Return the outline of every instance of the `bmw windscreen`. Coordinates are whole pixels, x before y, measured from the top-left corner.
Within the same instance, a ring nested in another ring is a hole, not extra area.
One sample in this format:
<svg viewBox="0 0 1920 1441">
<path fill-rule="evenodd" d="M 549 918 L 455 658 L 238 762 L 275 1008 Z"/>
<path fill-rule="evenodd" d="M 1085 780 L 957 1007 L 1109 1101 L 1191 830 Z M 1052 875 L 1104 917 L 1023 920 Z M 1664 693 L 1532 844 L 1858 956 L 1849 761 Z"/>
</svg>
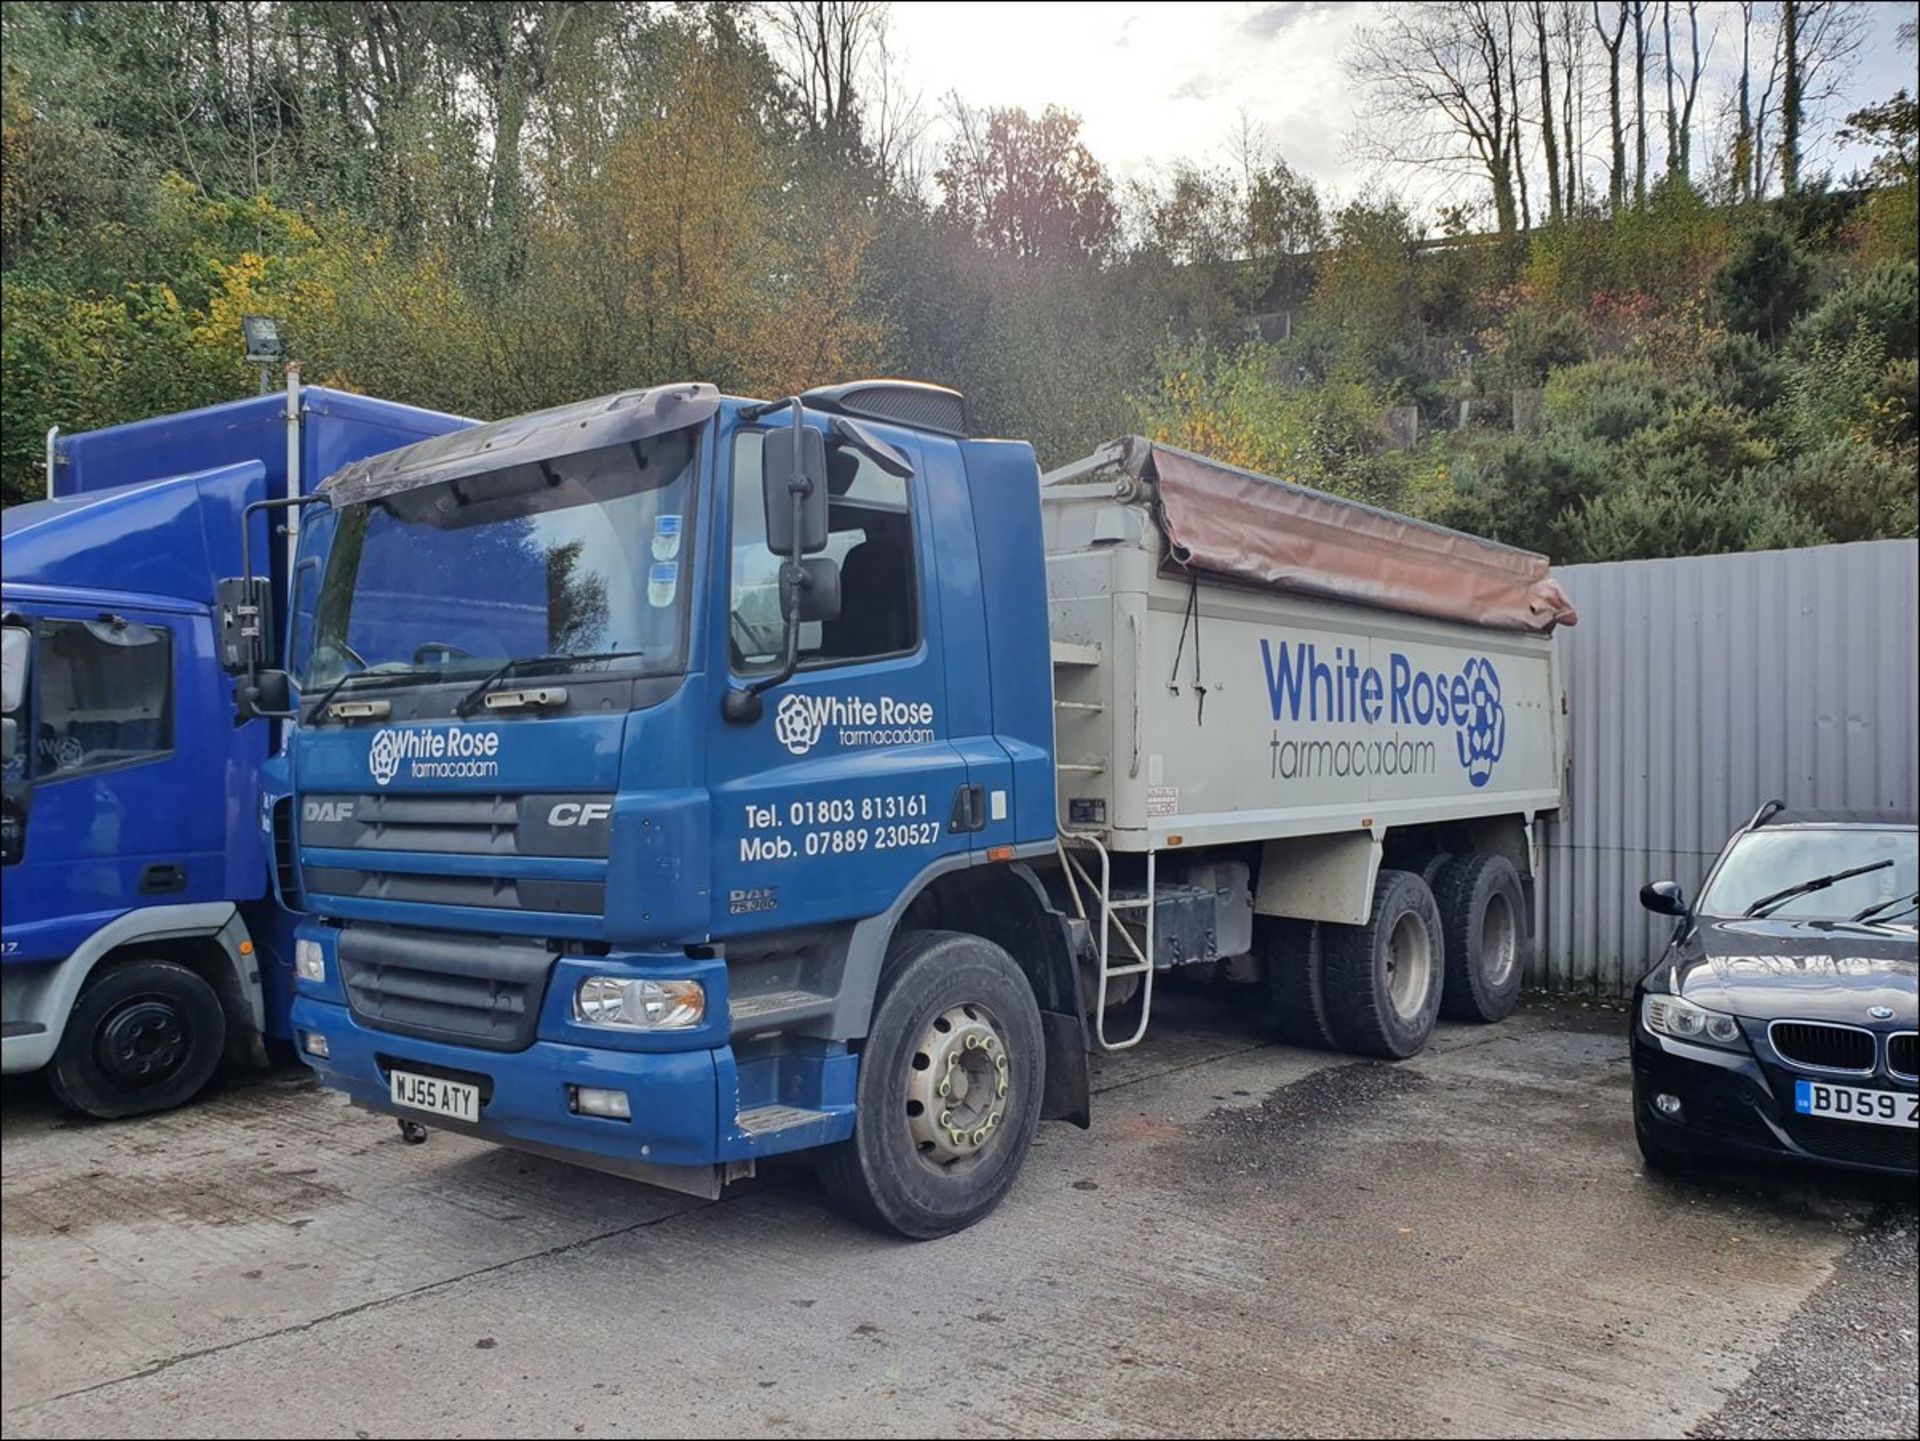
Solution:
<svg viewBox="0 0 1920 1441">
<path fill-rule="evenodd" d="M 303 685 L 315 693 L 339 685 L 341 694 L 402 681 L 478 680 L 514 660 L 519 677 L 594 661 L 634 675 L 675 674 L 684 669 L 689 608 L 689 538 L 694 496 L 695 430 L 688 430 L 421 487 L 341 509 L 318 600 Z"/>
<path fill-rule="evenodd" d="M 1775 916 L 1783 919 L 1833 921 L 1871 919 L 1912 926 L 1917 873 L 1920 869 L 1920 833 L 1908 828 L 1825 828 L 1786 826 L 1749 832 L 1736 841 L 1714 875 L 1701 902 L 1701 912 L 1714 917 Z"/>
</svg>

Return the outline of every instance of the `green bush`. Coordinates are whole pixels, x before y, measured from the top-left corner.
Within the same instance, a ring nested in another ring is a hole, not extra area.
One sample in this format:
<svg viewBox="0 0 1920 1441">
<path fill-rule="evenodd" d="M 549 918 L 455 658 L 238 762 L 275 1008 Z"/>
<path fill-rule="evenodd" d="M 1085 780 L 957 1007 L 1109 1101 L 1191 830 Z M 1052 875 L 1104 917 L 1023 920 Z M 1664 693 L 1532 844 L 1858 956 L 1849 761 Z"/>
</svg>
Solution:
<svg viewBox="0 0 1920 1441">
<path fill-rule="evenodd" d="M 1881 263 L 1863 276 L 1830 295 L 1794 327 L 1792 338 L 1795 349 L 1804 356 L 1823 344 L 1832 350 L 1847 344 L 1856 332 L 1867 331 L 1881 339 L 1884 355 L 1891 359 L 1913 359 L 1920 348 L 1920 265 L 1911 261 Z"/>
<path fill-rule="evenodd" d="M 1613 492 L 1585 502 L 1564 524 L 1565 547 L 1555 560 L 1588 562 L 1649 557 L 1714 554 L 1737 551 L 1793 548 L 1820 543 L 1827 538 L 1816 521 L 1750 485 L 1731 485 L 1706 492 L 1676 481 L 1674 475 L 1649 471 Z"/>
<path fill-rule="evenodd" d="M 1893 535 L 1913 536 L 1916 532 L 1915 454 L 1910 447 L 1902 454 L 1849 440 L 1839 440 L 1790 460 L 1779 461 L 1756 474 L 1756 488 L 1814 521 L 1829 541 L 1853 541 Z"/>
<path fill-rule="evenodd" d="M 1784 229 L 1768 226 L 1749 231 L 1731 258 L 1714 277 L 1713 292 L 1723 320 L 1730 330 L 1778 343 L 1812 301 L 1813 270 Z"/>
<path fill-rule="evenodd" d="M 1774 351 L 1751 334 L 1730 332 L 1708 346 L 1707 357 L 1711 377 L 1710 388 L 1714 398 L 1723 404 L 1758 414 L 1775 406 L 1786 394 L 1787 369 Z"/>
</svg>

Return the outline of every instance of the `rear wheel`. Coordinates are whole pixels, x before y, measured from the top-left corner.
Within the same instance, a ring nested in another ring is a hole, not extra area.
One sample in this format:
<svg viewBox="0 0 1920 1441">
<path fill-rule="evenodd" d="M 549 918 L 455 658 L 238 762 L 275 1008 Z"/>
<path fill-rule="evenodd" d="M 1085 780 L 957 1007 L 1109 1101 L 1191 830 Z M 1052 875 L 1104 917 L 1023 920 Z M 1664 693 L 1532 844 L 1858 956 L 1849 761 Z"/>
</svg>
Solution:
<svg viewBox="0 0 1920 1441">
<path fill-rule="evenodd" d="M 49 1070 L 50 1087 L 57 1099 L 70 1109 L 104 1120 L 171 1109 L 194 1097 L 212 1076 L 224 1049 L 226 1024 L 220 1001 L 208 983 L 186 966 L 162 960 L 133 960 L 96 971 L 84 987 L 70 1015 Z"/>
<path fill-rule="evenodd" d="M 1275 1030 L 1281 1038 L 1295 1044 L 1326 1049 L 1340 1048 L 1326 1005 L 1321 927 L 1316 922 L 1294 919 L 1277 919 L 1267 923 L 1263 959 Z"/>
<path fill-rule="evenodd" d="M 1390 1059 L 1404 1059 L 1425 1048 L 1440 1008 L 1444 946 L 1440 917 L 1431 892 L 1417 873 L 1382 869 L 1376 883 L 1369 922 L 1360 926 L 1328 926 L 1323 942 L 1326 1004 L 1343 1049 Z"/>
<path fill-rule="evenodd" d="M 1044 1044 L 1038 1007 L 1029 981 L 1005 949 L 974 935 L 928 930 L 903 935 L 887 960 L 857 1082 L 857 1119 L 854 1138 L 827 1151 L 820 1160 L 821 1181 L 841 1209 L 865 1224 L 918 1240 L 945 1235 L 975 1223 L 995 1207 L 1013 1183 L 1036 1128 L 1044 1084 Z"/>
<path fill-rule="evenodd" d="M 1471 853 L 1454 858 L 1440 870 L 1432 886 L 1444 928 L 1446 961 L 1441 1010 L 1450 1019 L 1495 1023 L 1509 1015 L 1517 1003 L 1527 961 L 1523 890 L 1513 864 L 1502 856 Z"/>
</svg>

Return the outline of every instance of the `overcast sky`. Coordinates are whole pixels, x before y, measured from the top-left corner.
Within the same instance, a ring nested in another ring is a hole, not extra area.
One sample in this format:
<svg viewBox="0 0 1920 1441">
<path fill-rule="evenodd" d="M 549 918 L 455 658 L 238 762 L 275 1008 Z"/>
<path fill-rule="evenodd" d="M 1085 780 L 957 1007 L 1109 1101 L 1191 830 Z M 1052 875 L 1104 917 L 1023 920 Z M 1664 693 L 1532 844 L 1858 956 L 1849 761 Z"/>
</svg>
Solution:
<svg viewBox="0 0 1920 1441">
<path fill-rule="evenodd" d="M 1349 141 L 1359 121 L 1354 93 L 1340 62 L 1355 32 L 1377 17 L 1380 4 L 1293 0 L 1288 3 L 936 3 L 932 0 L 898 0 L 892 11 L 892 35 L 911 83 L 934 112 L 950 91 L 977 105 L 1019 105 L 1034 113 L 1051 101 L 1081 114 L 1089 147 L 1120 178 L 1136 177 L 1181 157 L 1227 161 L 1242 110 L 1260 125 L 1275 152 L 1345 198 L 1377 175 Z M 1915 83 L 1915 51 L 1895 45 L 1896 29 L 1920 9 L 1914 2 L 1867 5 L 1871 33 L 1835 113 L 1840 114 Z M 1701 6 L 1703 32 L 1719 23 L 1702 105 L 1709 126 L 1739 67 L 1737 7 L 1711 3 Z M 1665 128 L 1662 73 L 1649 61 L 1648 101 L 1662 108 L 1650 131 Z M 1595 145 L 1588 168 L 1603 189 L 1602 147 Z M 1445 187 L 1429 180 L 1418 187 L 1432 200 Z M 1855 164 L 1857 156 L 1835 156 L 1830 147 L 1825 158 Z M 1604 125 L 1604 93 L 1594 117 Z"/>
</svg>

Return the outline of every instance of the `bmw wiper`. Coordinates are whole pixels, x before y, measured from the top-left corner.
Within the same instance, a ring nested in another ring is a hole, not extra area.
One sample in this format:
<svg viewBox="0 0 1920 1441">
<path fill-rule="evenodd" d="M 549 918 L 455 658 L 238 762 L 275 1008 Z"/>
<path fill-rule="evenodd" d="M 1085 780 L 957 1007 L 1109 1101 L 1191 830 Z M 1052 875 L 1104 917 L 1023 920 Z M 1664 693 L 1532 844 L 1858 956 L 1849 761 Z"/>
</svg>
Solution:
<svg viewBox="0 0 1920 1441">
<path fill-rule="evenodd" d="M 586 653 L 560 653 L 510 659 L 476 683 L 453 707 L 453 713 L 464 719 L 495 684 L 511 674 L 539 668 L 564 668 L 572 665 L 639 656 L 646 652 L 636 649 Z"/>
<path fill-rule="evenodd" d="M 1920 906 L 1920 891 L 1904 896 L 1892 897 L 1870 906 L 1851 916 L 1848 920 L 1857 922 L 1877 918 L 1884 912 L 1897 913 Z"/>
<path fill-rule="evenodd" d="M 1780 904 L 1803 895 L 1825 889 L 1843 880 L 1892 867 L 1894 862 L 1890 857 L 1878 861 L 1806 880 L 1756 900 L 1743 914 L 1749 918 L 1763 917 Z"/>
</svg>

